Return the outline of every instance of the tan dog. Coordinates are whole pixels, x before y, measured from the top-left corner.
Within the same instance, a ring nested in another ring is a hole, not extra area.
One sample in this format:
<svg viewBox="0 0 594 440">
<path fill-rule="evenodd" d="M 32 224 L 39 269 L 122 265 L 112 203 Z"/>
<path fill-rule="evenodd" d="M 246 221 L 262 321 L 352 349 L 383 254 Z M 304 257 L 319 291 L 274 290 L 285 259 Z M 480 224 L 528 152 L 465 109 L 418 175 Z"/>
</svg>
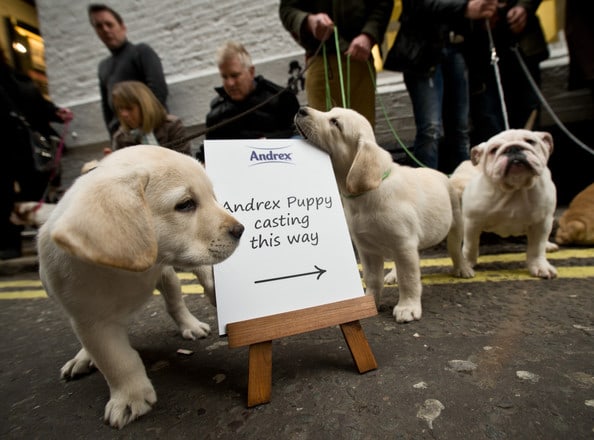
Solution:
<svg viewBox="0 0 594 440">
<path fill-rule="evenodd" d="M 18 225 L 27 226 L 35 228 L 39 228 L 46 222 L 56 205 L 55 203 L 51 203 L 30 201 L 21 202 L 15 203 L 10 219 L 13 224 Z M 99 163 L 96 159 L 83 164 L 81 168 L 81 174 L 85 174 L 95 168 Z"/>
<path fill-rule="evenodd" d="M 555 240 L 558 243 L 563 245 L 568 244 L 594 245 L 594 182 L 577 194 L 570 203 L 568 208 L 559 219 L 559 226 L 556 233 Z"/>
<path fill-rule="evenodd" d="M 479 240 L 482 232 L 492 232 L 503 237 L 527 235 L 527 267 L 532 276 L 544 278 L 553 278 L 557 276 L 556 270 L 546 259 L 545 250 L 556 250 L 556 245 L 547 241 L 551 231 L 556 203 L 556 191 L 547 162 L 553 148 L 553 139 L 549 133 L 518 129 L 505 131 L 471 149 L 471 158 L 474 169 L 464 162 L 454 172 L 451 179 L 458 189 L 465 186 L 462 197 L 462 208 L 464 219 L 464 241 L 463 252 L 466 258 L 472 265 L 476 265 L 479 253 Z"/>
<path fill-rule="evenodd" d="M 421 297 L 422 290 L 419 255 L 419 250 L 438 244 L 447 237 L 447 246 L 454 265 L 454 274 L 463 277 L 473 277 L 473 271 L 461 254 L 462 227 L 459 201 L 445 174 L 431 169 L 412 168 L 395 164 L 388 152 L 376 144 L 372 127 L 363 116 L 354 111 L 340 108 L 335 108 L 328 112 L 322 112 L 303 106 L 295 117 L 295 123 L 304 138 L 330 155 L 338 187 L 340 191 L 349 229 L 362 263 L 364 279 L 367 287 L 366 294 L 373 295 L 378 306 L 384 282 L 383 267 L 384 257 L 394 259 L 398 270 L 399 300 L 393 312 L 397 322 L 406 322 L 420 319 L 422 314 Z"/>
<path fill-rule="evenodd" d="M 28 201 L 26 202 L 19 202 L 15 203 L 13 210 L 11 213 L 10 220 L 13 224 L 18 225 L 27 226 L 35 228 L 40 228 L 49 218 L 49 217 L 55 208 L 56 204 L 50 203 L 44 203 L 40 204 L 39 202 Z"/>
<path fill-rule="evenodd" d="M 227 258 L 236 249 L 244 227 L 216 202 L 211 184 L 202 166 L 195 160 L 185 155 L 158 146 L 135 146 L 119 150 L 104 158 L 94 170 L 78 178 L 65 194 L 39 232 L 38 245 L 41 279 L 49 295 L 59 301 L 68 315 L 83 349 L 60 369 L 62 377 L 69 378 L 89 371 L 94 365 L 102 372 L 110 388 L 110 399 L 106 406 L 104 418 L 111 426 L 120 428 L 150 410 L 157 397 L 139 356 L 128 341 L 127 326 L 131 314 L 150 298 L 155 287 L 162 293 L 168 310 L 185 338 L 204 337 L 210 332 L 209 326 L 195 318 L 188 310 L 182 298 L 180 284 L 173 268 L 195 269 L 199 266 L 214 264 Z"/>
</svg>

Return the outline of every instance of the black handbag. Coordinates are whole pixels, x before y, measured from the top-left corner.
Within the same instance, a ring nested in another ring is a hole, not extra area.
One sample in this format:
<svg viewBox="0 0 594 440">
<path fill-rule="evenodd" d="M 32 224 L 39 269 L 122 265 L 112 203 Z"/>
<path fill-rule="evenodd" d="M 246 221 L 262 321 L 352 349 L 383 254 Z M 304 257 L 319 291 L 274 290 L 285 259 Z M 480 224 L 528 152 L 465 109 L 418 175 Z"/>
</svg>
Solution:
<svg viewBox="0 0 594 440">
<path fill-rule="evenodd" d="M 24 117 L 12 111 L 11 115 L 17 122 L 19 129 L 28 141 L 32 154 L 36 171 L 46 174 L 57 174 L 59 165 L 56 160 L 59 142 L 58 138 L 52 135 L 48 138 L 32 128 Z"/>
</svg>

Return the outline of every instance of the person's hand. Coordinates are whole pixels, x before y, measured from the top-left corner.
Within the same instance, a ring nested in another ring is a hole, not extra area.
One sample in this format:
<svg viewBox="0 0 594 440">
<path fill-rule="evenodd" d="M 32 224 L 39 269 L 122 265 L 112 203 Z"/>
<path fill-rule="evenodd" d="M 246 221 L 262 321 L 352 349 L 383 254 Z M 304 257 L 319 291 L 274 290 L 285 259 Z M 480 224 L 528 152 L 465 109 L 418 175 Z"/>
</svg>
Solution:
<svg viewBox="0 0 594 440">
<path fill-rule="evenodd" d="M 324 41 L 328 39 L 332 33 L 334 29 L 334 23 L 328 15 L 324 13 L 317 14 L 311 14 L 307 16 L 307 26 L 310 31 L 315 38 L 320 41 Z"/>
<path fill-rule="evenodd" d="M 470 19 L 480 19 L 491 18 L 495 13 L 497 9 L 498 0 L 469 0 L 466 7 L 465 16 Z"/>
<path fill-rule="evenodd" d="M 507 16 L 507 21 L 510 29 L 513 33 L 517 34 L 521 33 L 524 29 L 526 25 L 527 21 L 527 12 L 525 8 L 521 6 L 514 6 L 508 11 Z"/>
<path fill-rule="evenodd" d="M 57 116 L 64 122 L 70 122 L 73 118 L 74 117 L 73 113 L 70 109 L 66 108 L 59 108 L 56 112 Z"/>
<path fill-rule="evenodd" d="M 348 49 L 345 54 L 350 56 L 353 60 L 364 62 L 368 60 L 371 54 L 371 50 L 373 46 L 372 40 L 370 36 L 366 34 L 362 34 L 353 39 Z"/>
</svg>

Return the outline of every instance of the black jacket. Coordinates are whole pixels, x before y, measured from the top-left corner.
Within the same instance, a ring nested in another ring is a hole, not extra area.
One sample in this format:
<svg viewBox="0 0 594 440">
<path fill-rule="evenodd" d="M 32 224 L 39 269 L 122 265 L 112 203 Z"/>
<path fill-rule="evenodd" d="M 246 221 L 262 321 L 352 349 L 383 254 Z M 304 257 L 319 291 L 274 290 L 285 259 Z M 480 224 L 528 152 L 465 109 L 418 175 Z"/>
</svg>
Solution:
<svg viewBox="0 0 594 440">
<path fill-rule="evenodd" d="M 299 108 L 299 103 L 295 95 L 289 91 L 284 91 L 269 102 L 254 111 L 248 113 L 234 121 L 226 123 L 220 127 L 206 133 L 206 139 L 243 139 L 272 138 L 288 138 L 294 135 L 294 127 L 293 118 Z M 265 79 L 259 75 L 255 79 L 256 85 L 255 90 L 243 101 L 232 101 L 222 87 L 214 88 L 219 95 L 210 102 L 210 110 L 206 117 L 206 127 L 208 128 L 227 120 L 249 110 L 273 96 L 283 89 L 283 88 Z"/>
<path fill-rule="evenodd" d="M 442 50 L 449 40 L 450 30 L 460 34 L 465 32 L 466 23 L 464 17 L 467 0 L 402 0 L 402 12 L 399 19 L 400 27 L 394 44 L 388 54 L 383 67 L 388 70 L 406 71 L 422 75 L 431 75 L 437 65 L 441 62 Z"/>
<path fill-rule="evenodd" d="M 160 59 L 154 50 L 148 45 L 143 43 L 135 44 L 126 41 L 123 45 L 112 51 L 112 55 L 102 60 L 98 68 L 98 73 L 103 115 L 105 123 L 111 136 L 118 129 L 119 123 L 111 104 L 111 90 L 116 82 L 133 80 L 142 82 L 148 86 L 160 102 L 167 108 L 166 102 L 168 91 Z"/>
</svg>

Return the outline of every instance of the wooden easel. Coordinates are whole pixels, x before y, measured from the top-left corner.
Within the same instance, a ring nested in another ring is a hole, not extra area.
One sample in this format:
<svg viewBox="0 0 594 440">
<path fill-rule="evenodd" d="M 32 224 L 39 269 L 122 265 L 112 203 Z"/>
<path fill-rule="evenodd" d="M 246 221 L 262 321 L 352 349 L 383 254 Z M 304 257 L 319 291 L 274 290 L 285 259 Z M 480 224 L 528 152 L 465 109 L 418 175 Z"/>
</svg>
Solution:
<svg viewBox="0 0 594 440">
<path fill-rule="evenodd" d="M 363 296 L 356 298 L 320 306 L 227 324 L 228 345 L 231 349 L 249 345 L 248 390 L 247 406 L 251 407 L 270 402 L 271 398 L 272 378 L 272 340 L 336 325 L 340 325 L 341 329 L 359 373 L 363 373 L 377 368 L 377 363 L 360 324 L 359 319 L 370 317 L 377 315 L 376 305 L 373 296 Z"/>
</svg>

